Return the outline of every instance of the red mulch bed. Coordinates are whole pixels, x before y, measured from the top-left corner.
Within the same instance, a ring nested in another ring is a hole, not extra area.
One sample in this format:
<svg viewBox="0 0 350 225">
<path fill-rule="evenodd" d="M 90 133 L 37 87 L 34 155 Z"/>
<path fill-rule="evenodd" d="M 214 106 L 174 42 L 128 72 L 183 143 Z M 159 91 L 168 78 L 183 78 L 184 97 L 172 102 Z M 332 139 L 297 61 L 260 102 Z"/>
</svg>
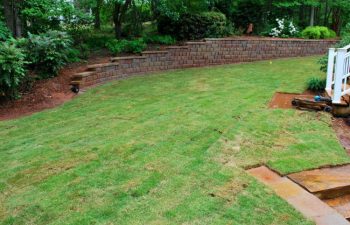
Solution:
<svg viewBox="0 0 350 225">
<path fill-rule="evenodd" d="M 76 96 L 70 89 L 70 77 L 75 73 L 83 71 L 87 68 L 87 65 L 91 64 L 104 63 L 109 61 L 110 55 L 104 52 L 102 52 L 91 56 L 86 62 L 74 63 L 69 65 L 60 71 L 58 76 L 54 78 L 50 79 L 42 80 L 35 82 L 32 89 L 27 93 L 23 93 L 21 98 L 14 101 L 0 102 L 0 120 L 6 120 L 13 119 L 32 114 L 46 109 L 53 108 L 60 105 Z"/>
<path fill-rule="evenodd" d="M 294 108 L 292 105 L 292 100 L 297 97 L 300 97 L 313 98 L 316 94 L 309 91 L 305 91 L 301 94 L 293 93 L 289 93 L 277 92 L 275 93 L 272 99 L 269 103 L 269 108 L 276 109 L 276 108 L 285 109 L 289 109 Z"/>
</svg>

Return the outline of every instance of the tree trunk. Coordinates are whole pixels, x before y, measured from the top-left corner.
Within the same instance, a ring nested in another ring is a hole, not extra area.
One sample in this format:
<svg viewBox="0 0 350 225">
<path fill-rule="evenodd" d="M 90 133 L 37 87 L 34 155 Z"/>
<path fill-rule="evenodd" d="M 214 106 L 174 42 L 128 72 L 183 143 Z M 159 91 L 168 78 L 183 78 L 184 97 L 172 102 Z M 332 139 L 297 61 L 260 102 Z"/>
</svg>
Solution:
<svg viewBox="0 0 350 225">
<path fill-rule="evenodd" d="M 94 27 L 96 30 L 100 30 L 101 28 L 101 20 L 100 13 L 102 5 L 102 1 L 104 0 L 97 0 L 96 4 L 96 8 L 94 10 Z"/>
<path fill-rule="evenodd" d="M 127 10 L 131 4 L 132 0 L 125 0 L 125 2 L 124 4 L 116 2 L 114 4 L 114 9 L 113 18 L 115 29 L 115 37 L 118 39 L 120 39 L 122 35 L 122 21 L 125 14 Z"/>
<path fill-rule="evenodd" d="M 332 18 L 332 28 L 339 36 L 340 32 L 341 16 L 341 9 L 337 8 L 335 8 L 331 11 L 333 11 Z"/>
<path fill-rule="evenodd" d="M 310 21 L 310 26 L 314 26 L 315 12 L 315 7 L 313 6 L 311 6 L 311 10 Z"/>
<path fill-rule="evenodd" d="M 22 35 L 22 30 L 21 21 L 19 15 L 19 9 L 18 9 L 16 0 L 3 0 L 4 12 L 5 17 L 6 21 L 6 24 L 9 29 L 13 34 L 14 37 L 21 37 Z"/>
<path fill-rule="evenodd" d="M 326 26 L 328 26 L 328 0 L 325 0 L 325 4 L 324 17 L 323 25 Z"/>
</svg>

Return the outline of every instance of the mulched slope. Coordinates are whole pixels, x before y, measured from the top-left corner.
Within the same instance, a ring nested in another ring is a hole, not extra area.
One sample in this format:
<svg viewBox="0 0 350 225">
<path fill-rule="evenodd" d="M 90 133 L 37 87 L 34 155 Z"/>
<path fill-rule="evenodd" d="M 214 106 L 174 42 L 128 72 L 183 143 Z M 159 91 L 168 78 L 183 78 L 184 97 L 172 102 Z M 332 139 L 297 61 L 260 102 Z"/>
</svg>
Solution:
<svg viewBox="0 0 350 225">
<path fill-rule="evenodd" d="M 70 76 L 77 72 L 84 71 L 87 67 L 87 65 L 95 63 L 103 63 L 108 62 L 110 56 L 105 54 L 101 55 L 94 55 L 89 58 L 87 62 L 75 63 L 71 64 L 60 71 L 59 75 L 55 78 L 37 81 L 34 85 L 30 92 L 22 94 L 21 98 L 15 101 L 11 101 L 5 102 L 0 103 L 0 120 L 6 120 L 13 119 L 28 115 L 47 109 L 56 107 L 73 98 L 75 95 L 70 89 Z"/>
</svg>

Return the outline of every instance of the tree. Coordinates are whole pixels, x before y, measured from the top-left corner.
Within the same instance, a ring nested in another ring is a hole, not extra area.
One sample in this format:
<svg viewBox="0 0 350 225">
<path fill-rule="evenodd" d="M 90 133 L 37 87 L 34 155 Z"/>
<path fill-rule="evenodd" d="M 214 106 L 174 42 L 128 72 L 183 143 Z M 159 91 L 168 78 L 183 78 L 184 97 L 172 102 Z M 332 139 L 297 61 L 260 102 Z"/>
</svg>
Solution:
<svg viewBox="0 0 350 225">
<path fill-rule="evenodd" d="M 121 38 L 122 34 L 122 23 L 125 15 L 130 6 L 131 6 L 132 0 L 113 0 L 113 19 L 115 32 L 115 36 L 117 39 Z"/>
<path fill-rule="evenodd" d="M 22 27 L 21 20 L 19 14 L 20 10 L 19 9 L 19 1 L 17 0 L 3 0 L 4 13 L 7 27 L 8 27 L 13 34 L 14 37 L 21 37 L 22 35 Z"/>
<path fill-rule="evenodd" d="M 101 17 L 100 17 L 102 5 L 103 5 L 103 0 L 96 0 L 96 7 L 94 9 L 94 25 L 95 29 L 100 30 L 101 26 Z"/>
</svg>

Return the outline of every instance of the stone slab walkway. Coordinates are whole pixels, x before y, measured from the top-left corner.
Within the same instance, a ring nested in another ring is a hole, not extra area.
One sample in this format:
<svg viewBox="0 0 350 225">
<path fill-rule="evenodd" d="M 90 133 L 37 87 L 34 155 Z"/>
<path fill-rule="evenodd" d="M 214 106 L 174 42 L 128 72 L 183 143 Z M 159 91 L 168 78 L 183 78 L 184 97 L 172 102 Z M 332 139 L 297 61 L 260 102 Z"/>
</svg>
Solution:
<svg viewBox="0 0 350 225">
<path fill-rule="evenodd" d="M 350 223 L 336 211 L 318 198 L 301 187 L 286 177 L 281 177 L 266 167 L 262 166 L 260 167 L 248 170 L 248 173 L 252 175 L 261 182 L 268 186 L 275 191 L 277 195 L 284 199 L 295 208 L 299 211 L 307 218 L 314 221 L 318 225 L 349 225 Z"/>
<path fill-rule="evenodd" d="M 296 173 L 288 175 L 288 177 L 297 183 L 302 186 L 310 192 L 315 194 L 323 199 L 327 199 L 341 196 L 350 193 L 350 165 L 346 165 L 344 166 L 318 169 Z"/>
</svg>

